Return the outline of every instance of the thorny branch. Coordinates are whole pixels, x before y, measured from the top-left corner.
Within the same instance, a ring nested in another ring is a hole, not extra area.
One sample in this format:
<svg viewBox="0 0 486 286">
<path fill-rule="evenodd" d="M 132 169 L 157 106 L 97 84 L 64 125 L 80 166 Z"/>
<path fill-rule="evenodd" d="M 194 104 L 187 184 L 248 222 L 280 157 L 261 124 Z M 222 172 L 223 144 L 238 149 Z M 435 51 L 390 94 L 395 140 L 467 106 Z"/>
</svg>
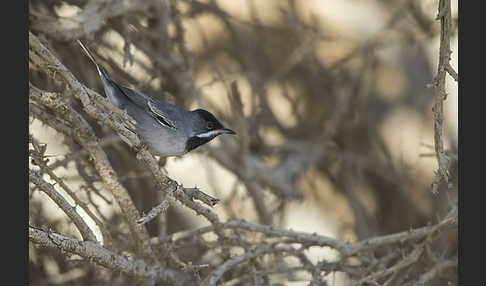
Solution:
<svg viewBox="0 0 486 286">
<path fill-rule="evenodd" d="M 434 84 L 435 88 L 435 101 L 433 109 L 434 117 L 434 139 L 436 156 L 438 164 L 438 169 L 436 172 L 436 176 L 432 184 L 432 192 L 437 194 L 440 182 L 444 182 L 450 186 L 449 159 L 444 149 L 443 128 L 444 117 L 443 110 L 443 103 L 446 98 L 446 74 L 449 73 L 458 82 L 458 76 L 457 74 L 450 65 L 450 56 L 452 52 L 450 48 L 451 24 L 452 19 L 451 14 L 451 4 L 450 0 L 439 0 L 437 20 L 440 20 L 441 28 L 440 37 L 439 58 L 438 69 Z"/>
<path fill-rule="evenodd" d="M 47 194 L 66 214 L 73 222 L 76 226 L 80 232 L 84 240 L 96 241 L 96 237 L 83 219 L 78 213 L 73 206 L 68 203 L 63 196 L 62 196 L 56 191 L 52 185 L 42 179 L 40 175 L 33 171 L 29 169 L 29 180 L 34 184 L 41 190 Z"/>
<path fill-rule="evenodd" d="M 47 166 L 44 157 L 45 147 L 42 147 L 35 139 L 30 136 L 30 143 L 33 145 L 34 149 L 29 152 L 31 157 L 34 161 L 36 165 L 40 167 L 41 171 L 47 173 L 50 177 L 53 180 L 59 185 L 60 185 L 65 192 L 73 199 L 76 205 L 81 207 L 96 224 L 99 228 L 101 232 L 103 237 L 103 241 L 107 244 L 111 241 L 111 236 L 103 222 L 90 210 L 88 204 L 78 198 L 78 197 L 65 182 L 54 173 L 52 169 Z M 94 235 L 89 227 L 85 224 L 83 219 L 81 219 L 82 233 L 88 233 L 87 237 L 91 240 L 96 241 Z M 54 195 L 56 197 L 61 197 L 61 202 L 62 198 L 53 188 L 49 188 L 51 192 L 55 192 Z"/>
</svg>

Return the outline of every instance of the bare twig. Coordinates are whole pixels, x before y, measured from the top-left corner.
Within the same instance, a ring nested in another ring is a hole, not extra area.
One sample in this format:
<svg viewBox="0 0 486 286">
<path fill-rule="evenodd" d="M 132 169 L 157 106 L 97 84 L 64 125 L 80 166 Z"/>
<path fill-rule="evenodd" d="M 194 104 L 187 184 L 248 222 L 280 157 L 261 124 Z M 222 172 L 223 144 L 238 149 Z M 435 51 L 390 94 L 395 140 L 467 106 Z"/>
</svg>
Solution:
<svg viewBox="0 0 486 286">
<path fill-rule="evenodd" d="M 433 279 L 435 277 L 443 271 L 448 268 L 453 267 L 457 267 L 457 261 L 450 260 L 446 260 L 438 263 L 431 269 L 427 272 L 421 275 L 417 282 L 413 285 L 415 286 L 426 285 L 426 283 Z"/>
<path fill-rule="evenodd" d="M 209 274 L 209 276 L 199 285 L 201 286 L 205 285 L 210 286 L 214 286 L 218 280 L 222 277 L 222 275 L 232 267 L 238 264 L 256 257 L 266 254 L 279 252 L 280 253 L 284 252 L 289 251 L 289 248 L 275 247 L 268 248 L 262 248 L 254 250 L 250 250 L 250 251 L 238 256 L 236 256 L 228 260 L 217 268 L 217 269 Z"/>
<path fill-rule="evenodd" d="M 350 255 L 355 254 L 363 249 L 367 249 L 379 247 L 388 244 L 400 242 L 407 240 L 422 238 L 426 236 L 441 230 L 442 229 L 452 227 L 456 227 L 458 223 L 458 217 L 457 208 L 455 208 L 449 212 L 442 221 L 435 225 L 423 227 L 393 234 L 382 236 L 375 237 L 361 241 L 353 245 L 349 253 Z"/>
<path fill-rule="evenodd" d="M 169 206 L 170 206 L 170 200 L 173 200 L 172 192 L 170 190 L 169 192 L 165 197 L 161 203 L 153 208 L 145 215 L 136 222 L 140 224 L 145 224 L 161 214 L 165 215 Z"/>
<path fill-rule="evenodd" d="M 417 261 L 423 252 L 423 245 L 419 245 L 408 255 L 395 265 L 382 271 L 376 272 L 359 280 L 352 284 L 354 286 L 362 285 L 368 283 L 374 283 L 379 279 L 393 273 L 414 263 Z M 375 283 L 379 285 L 381 284 Z"/>
</svg>

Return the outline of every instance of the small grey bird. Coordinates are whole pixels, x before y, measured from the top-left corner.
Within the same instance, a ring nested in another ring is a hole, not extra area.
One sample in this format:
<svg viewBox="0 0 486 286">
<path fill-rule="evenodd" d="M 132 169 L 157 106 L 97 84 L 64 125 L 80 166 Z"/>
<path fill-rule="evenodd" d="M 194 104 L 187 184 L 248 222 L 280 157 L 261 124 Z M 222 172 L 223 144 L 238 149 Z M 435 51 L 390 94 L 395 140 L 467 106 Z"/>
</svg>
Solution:
<svg viewBox="0 0 486 286">
<path fill-rule="evenodd" d="M 226 128 L 208 111 L 201 109 L 190 111 L 185 110 L 173 105 L 151 97 L 129 88 L 119 85 L 110 78 L 104 68 L 96 62 L 90 51 L 78 40 L 79 45 L 81 46 L 87 55 L 95 65 L 97 69 L 103 84 L 105 92 L 110 102 L 121 110 L 125 110 L 136 121 L 136 131 L 144 142 L 158 155 L 167 157 L 182 155 L 210 141 L 219 135 L 224 134 L 237 134 L 233 131 Z M 128 143 L 126 139 L 121 136 L 124 141 Z"/>
</svg>

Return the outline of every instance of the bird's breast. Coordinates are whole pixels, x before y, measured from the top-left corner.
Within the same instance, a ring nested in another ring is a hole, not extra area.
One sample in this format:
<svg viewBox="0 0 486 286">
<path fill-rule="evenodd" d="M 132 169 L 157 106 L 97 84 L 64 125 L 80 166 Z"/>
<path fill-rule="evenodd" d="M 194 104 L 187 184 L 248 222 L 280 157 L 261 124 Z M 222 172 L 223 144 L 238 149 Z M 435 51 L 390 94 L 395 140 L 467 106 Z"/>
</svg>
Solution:
<svg viewBox="0 0 486 286">
<path fill-rule="evenodd" d="M 177 156 L 182 155 L 186 153 L 186 146 L 187 136 L 181 130 L 177 129 L 175 130 L 168 127 L 163 126 L 155 120 L 151 118 L 146 118 L 143 124 L 137 123 L 137 131 L 141 137 L 141 138 L 157 155 L 164 156 Z"/>
</svg>

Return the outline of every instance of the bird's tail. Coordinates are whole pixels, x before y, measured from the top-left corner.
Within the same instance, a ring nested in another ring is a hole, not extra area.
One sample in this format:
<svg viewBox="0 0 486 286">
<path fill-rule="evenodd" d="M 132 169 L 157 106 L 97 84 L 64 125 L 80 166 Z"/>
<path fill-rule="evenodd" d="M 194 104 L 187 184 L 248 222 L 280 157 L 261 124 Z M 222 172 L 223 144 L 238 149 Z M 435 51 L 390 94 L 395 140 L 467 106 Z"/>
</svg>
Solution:
<svg viewBox="0 0 486 286">
<path fill-rule="evenodd" d="M 95 65 L 101 77 L 111 81 L 111 80 L 104 68 L 99 64 L 97 63 L 92 54 L 83 44 L 79 39 L 77 41 L 86 54 Z"/>
</svg>

